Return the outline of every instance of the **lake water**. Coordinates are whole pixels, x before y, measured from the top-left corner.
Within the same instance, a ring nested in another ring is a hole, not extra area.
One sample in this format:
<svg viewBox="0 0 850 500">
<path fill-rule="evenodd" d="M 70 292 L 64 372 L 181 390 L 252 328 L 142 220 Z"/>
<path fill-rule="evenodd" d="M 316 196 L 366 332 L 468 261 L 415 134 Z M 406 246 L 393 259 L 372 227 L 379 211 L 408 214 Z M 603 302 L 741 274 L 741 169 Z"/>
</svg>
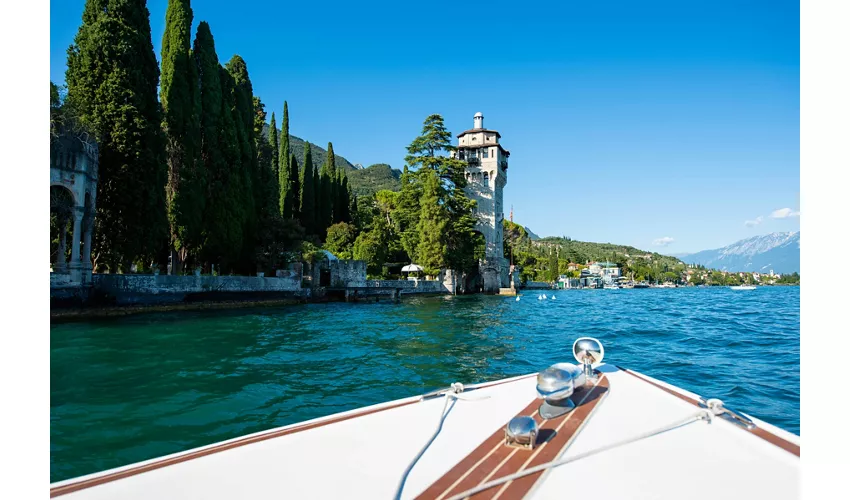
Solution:
<svg viewBox="0 0 850 500">
<path fill-rule="evenodd" d="M 724 288 L 557 291 L 555 300 L 537 301 L 538 292 L 529 292 L 517 303 L 513 297 L 477 296 L 405 298 L 401 303 L 333 303 L 219 312 L 148 314 L 110 320 L 53 325 L 51 329 L 51 482 L 82 475 L 316 417 L 429 391 L 456 382 L 473 383 L 538 371 L 556 362 L 573 361 L 570 350 L 575 337 L 596 336 L 605 344 L 607 362 L 631 368 L 708 397 L 719 397 L 732 409 L 744 411 L 799 435 L 799 287 L 766 287 L 751 291 L 734 291 Z"/>
</svg>

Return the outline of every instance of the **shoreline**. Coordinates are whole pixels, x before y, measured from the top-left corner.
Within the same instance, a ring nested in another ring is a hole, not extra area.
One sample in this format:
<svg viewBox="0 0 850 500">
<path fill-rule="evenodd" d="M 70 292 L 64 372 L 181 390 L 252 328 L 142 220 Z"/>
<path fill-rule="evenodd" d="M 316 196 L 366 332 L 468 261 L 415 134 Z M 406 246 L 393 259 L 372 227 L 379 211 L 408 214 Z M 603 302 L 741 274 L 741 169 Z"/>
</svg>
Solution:
<svg viewBox="0 0 850 500">
<path fill-rule="evenodd" d="M 341 297 L 326 295 L 319 297 L 261 298 L 220 300 L 210 300 L 186 302 L 162 303 L 144 303 L 121 305 L 109 305 L 55 308 L 50 311 L 50 324 L 58 324 L 120 317 L 150 313 L 235 310 L 264 307 L 277 307 L 312 304 L 336 302 L 347 302 Z M 387 295 L 380 294 L 361 296 L 349 302 L 374 302 L 389 301 L 394 302 L 405 296 L 441 296 L 450 294 L 434 292 L 421 292 L 419 293 L 403 293 L 398 299 L 394 299 Z"/>
</svg>

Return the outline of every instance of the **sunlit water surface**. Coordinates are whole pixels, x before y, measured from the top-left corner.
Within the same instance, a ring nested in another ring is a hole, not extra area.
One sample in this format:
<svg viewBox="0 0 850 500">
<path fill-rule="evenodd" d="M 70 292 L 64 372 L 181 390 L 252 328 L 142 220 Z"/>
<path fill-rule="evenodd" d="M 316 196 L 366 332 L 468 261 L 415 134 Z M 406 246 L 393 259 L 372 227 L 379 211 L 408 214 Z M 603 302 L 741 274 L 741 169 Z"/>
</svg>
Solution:
<svg viewBox="0 0 850 500">
<path fill-rule="evenodd" d="M 111 320 L 53 325 L 51 329 L 51 481 L 56 481 L 180 451 L 270 428 L 441 388 L 455 381 L 471 383 L 538 371 L 555 362 L 572 361 L 570 346 L 577 336 L 597 336 L 605 345 L 607 362 L 634 369 L 708 397 L 720 397 L 728 407 L 749 413 L 799 435 L 799 287 L 765 287 L 750 292 L 726 289 L 567 290 L 555 292 L 556 300 L 538 301 L 538 292 L 529 292 L 518 302 L 512 297 L 478 296 L 407 298 L 400 303 L 333 303 L 220 312 L 146 314 Z"/>
</svg>

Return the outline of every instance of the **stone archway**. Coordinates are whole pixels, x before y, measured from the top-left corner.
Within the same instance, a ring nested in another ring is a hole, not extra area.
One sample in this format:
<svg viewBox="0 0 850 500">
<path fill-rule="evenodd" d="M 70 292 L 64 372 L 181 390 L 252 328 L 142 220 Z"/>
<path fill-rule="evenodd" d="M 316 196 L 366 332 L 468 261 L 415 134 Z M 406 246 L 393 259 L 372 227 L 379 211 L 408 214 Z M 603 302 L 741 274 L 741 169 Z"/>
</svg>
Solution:
<svg viewBox="0 0 850 500">
<path fill-rule="evenodd" d="M 57 136 L 51 136 L 50 154 L 51 252 L 51 285 L 63 286 L 87 284 L 91 282 L 92 265 L 91 260 L 91 243 L 96 205 L 96 194 L 98 174 L 98 146 L 88 135 L 64 131 Z"/>
<path fill-rule="evenodd" d="M 51 242 L 51 265 L 54 273 L 67 273 L 70 255 L 68 255 L 67 242 L 73 238 L 73 234 L 68 234 L 72 229 L 72 223 L 74 215 L 74 210 L 76 203 L 72 192 L 64 186 L 58 185 L 50 185 L 50 220 Z"/>
</svg>

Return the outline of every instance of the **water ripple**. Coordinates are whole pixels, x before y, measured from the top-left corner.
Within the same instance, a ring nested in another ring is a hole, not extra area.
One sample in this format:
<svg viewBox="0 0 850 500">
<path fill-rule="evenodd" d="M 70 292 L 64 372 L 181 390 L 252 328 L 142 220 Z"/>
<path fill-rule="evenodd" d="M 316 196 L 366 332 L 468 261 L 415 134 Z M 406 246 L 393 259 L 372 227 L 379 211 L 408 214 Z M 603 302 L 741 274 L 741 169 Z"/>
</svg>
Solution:
<svg viewBox="0 0 850 500">
<path fill-rule="evenodd" d="M 457 381 L 472 383 L 536 371 L 556 362 L 573 360 L 569 349 L 577 336 L 596 336 L 606 345 L 606 361 L 640 371 L 708 397 L 720 397 L 729 407 L 748 413 L 799 434 L 799 288 L 777 287 L 742 293 L 726 289 L 572 290 L 556 292 L 557 301 L 538 301 L 534 293 L 517 302 L 511 298 L 482 296 L 410 298 L 397 305 L 385 302 L 350 304 L 338 303 L 210 313 L 151 314 L 97 322 L 56 325 L 51 328 L 51 481 L 73 477 L 307 419 L 432 390 Z"/>
</svg>

